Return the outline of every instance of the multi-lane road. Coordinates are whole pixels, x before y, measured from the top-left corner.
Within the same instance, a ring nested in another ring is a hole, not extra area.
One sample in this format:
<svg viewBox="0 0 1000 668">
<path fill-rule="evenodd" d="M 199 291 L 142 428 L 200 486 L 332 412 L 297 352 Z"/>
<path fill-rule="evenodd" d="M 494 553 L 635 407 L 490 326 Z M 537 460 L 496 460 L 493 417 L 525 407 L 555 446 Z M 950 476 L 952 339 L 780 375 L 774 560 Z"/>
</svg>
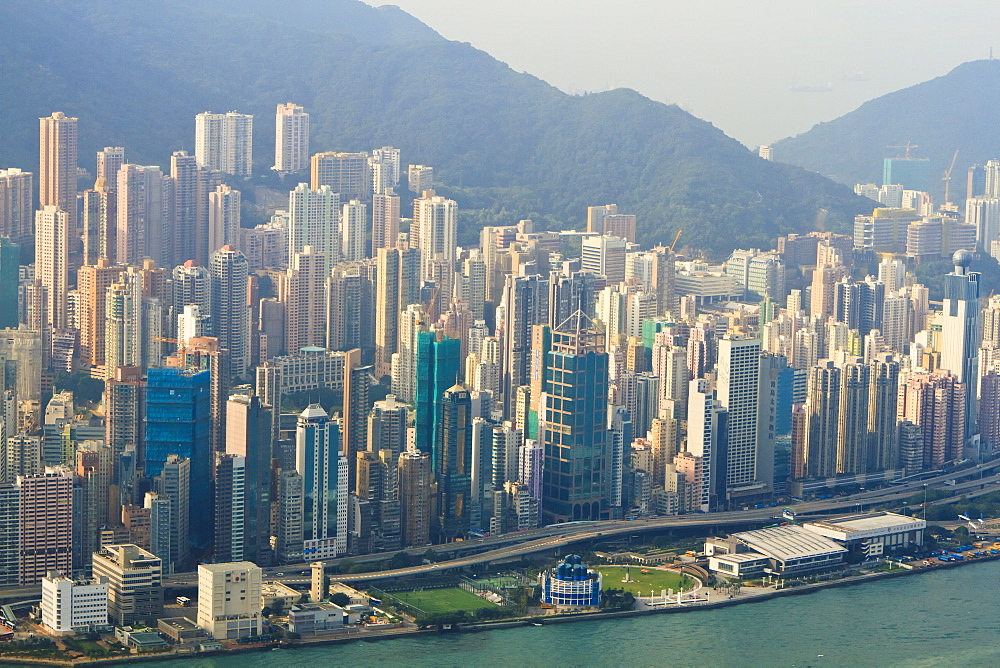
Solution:
<svg viewBox="0 0 1000 668">
<path fill-rule="evenodd" d="M 478 564 L 508 560 L 528 554 L 561 548 L 579 542 L 618 535 L 644 533 L 673 528 L 717 527 L 765 522 L 780 513 L 780 509 L 769 507 L 749 510 L 677 516 L 662 516 L 629 521 L 619 520 L 584 522 L 556 525 L 497 536 L 407 550 L 410 554 L 419 555 L 430 549 L 436 553 L 437 563 L 378 572 L 336 576 L 339 581 L 354 582 L 445 571 Z M 952 493 L 950 498 L 937 501 L 944 503 L 959 497 L 972 497 L 1000 490 L 1000 459 L 900 485 L 893 485 L 837 498 L 797 503 L 793 508 L 798 515 L 817 515 L 857 511 L 894 504 L 912 497 L 924 489 L 943 489 Z M 265 579 L 281 581 L 290 584 L 309 583 L 309 562 L 265 569 Z M 0 600 L 22 600 L 40 596 L 40 586 L 0 588 Z M 197 575 L 194 571 L 167 575 L 163 580 L 164 586 L 176 588 L 197 586 Z M 391 560 L 394 552 L 351 557 L 353 563 Z M 340 560 L 330 560 L 328 565 L 338 564 Z"/>
</svg>

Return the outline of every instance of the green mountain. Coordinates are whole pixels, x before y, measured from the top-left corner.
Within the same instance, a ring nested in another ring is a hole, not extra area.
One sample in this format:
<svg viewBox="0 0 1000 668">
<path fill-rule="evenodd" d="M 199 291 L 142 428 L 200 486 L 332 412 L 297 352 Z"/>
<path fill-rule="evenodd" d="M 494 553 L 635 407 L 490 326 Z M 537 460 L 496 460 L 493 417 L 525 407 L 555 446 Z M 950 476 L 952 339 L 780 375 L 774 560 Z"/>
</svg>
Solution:
<svg viewBox="0 0 1000 668">
<path fill-rule="evenodd" d="M 1000 60 L 979 60 L 962 64 L 943 76 L 870 100 L 854 111 L 832 121 L 819 124 L 803 134 L 781 140 L 774 145 L 775 159 L 821 173 L 844 184 L 881 182 L 883 158 L 900 156 L 902 150 L 888 147 L 907 145 L 908 141 L 919 146 L 911 152 L 912 157 L 929 158 L 936 178 L 942 177 L 952 161 L 955 151 L 959 150 L 951 184 L 952 194 L 964 198 L 966 173 L 969 166 L 1000 157 L 1000 134 L 996 129 L 996 111 L 1000 106 Z M 934 194 L 943 193 L 941 185 Z"/>
<path fill-rule="evenodd" d="M 106 145 L 125 145 L 128 161 L 165 166 L 173 149 L 193 149 L 193 116 L 202 110 L 255 113 L 255 165 L 263 175 L 273 160 L 274 104 L 293 100 L 312 113 L 312 150 L 366 150 L 387 144 L 402 148 L 404 161 L 434 165 L 443 192 L 460 202 L 463 241 L 472 240 L 479 225 L 533 218 L 558 226 L 582 228 L 587 205 L 617 202 L 622 210 L 638 214 L 641 240 L 669 243 L 676 229 L 684 229 L 683 243 L 723 253 L 736 246 L 768 246 L 779 233 L 821 228 L 841 230 L 871 203 L 822 177 L 791 166 L 763 161 L 707 122 L 627 90 L 572 97 L 527 74 L 519 73 L 467 44 L 448 41 L 396 7 L 373 8 L 355 0 L 243 1 L 140 3 L 110 0 L 81 3 L 39 0 L 29 3 L 0 3 L 0 43 L 5 44 L 0 77 L 0 165 L 33 169 L 37 162 L 37 118 L 58 109 L 79 117 L 81 166 L 93 166 L 93 152 Z"/>
</svg>

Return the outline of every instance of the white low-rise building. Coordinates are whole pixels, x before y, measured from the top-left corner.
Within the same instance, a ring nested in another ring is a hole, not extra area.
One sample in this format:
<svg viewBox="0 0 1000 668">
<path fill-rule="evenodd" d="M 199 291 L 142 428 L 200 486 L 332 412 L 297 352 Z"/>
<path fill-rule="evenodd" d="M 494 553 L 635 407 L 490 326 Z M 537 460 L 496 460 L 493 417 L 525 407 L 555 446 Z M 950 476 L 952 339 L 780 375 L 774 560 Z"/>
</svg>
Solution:
<svg viewBox="0 0 1000 668">
<path fill-rule="evenodd" d="M 57 634 L 70 634 L 80 631 L 87 631 L 97 627 L 108 626 L 108 594 L 109 586 L 107 580 L 99 581 L 76 581 L 56 573 L 51 573 L 42 579 L 41 615 L 43 624 Z"/>
</svg>

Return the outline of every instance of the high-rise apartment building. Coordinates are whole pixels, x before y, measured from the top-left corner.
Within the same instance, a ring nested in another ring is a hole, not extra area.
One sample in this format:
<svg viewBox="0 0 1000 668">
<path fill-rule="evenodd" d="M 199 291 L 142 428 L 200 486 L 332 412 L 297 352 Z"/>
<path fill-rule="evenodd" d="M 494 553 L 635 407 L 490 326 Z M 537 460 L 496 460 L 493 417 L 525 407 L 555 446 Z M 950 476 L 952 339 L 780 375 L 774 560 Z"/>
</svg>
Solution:
<svg viewBox="0 0 1000 668">
<path fill-rule="evenodd" d="M 366 257 L 365 247 L 366 233 L 368 227 L 367 212 L 367 205 L 357 199 L 353 199 L 343 205 L 341 220 L 341 238 L 340 257 L 346 261 L 360 261 Z"/>
<path fill-rule="evenodd" d="M 215 531 L 213 545 L 215 559 L 223 561 L 241 560 L 245 558 L 247 518 L 247 513 L 251 510 L 247 503 L 247 484 L 246 457 L 230 453 L 216 453 L 214 472 Z"/>
<path fill-rule="evenodd" d="M 0 237 L 8 237 L 19 243 L 32 241 L 34 233 L 33 180 L 33 174 L 16 168 L 0 169 Z"/>
<path fill-rule="evenodd" d="M 117 282 L 125 269 L 123 265 L 113 264 L 106 256 L 96 260 L 95 264 L 82 266 L 77 273 L 77 288 L 85 308 L 79 318 L 80 340 L 80 355 L 85 365 L 91 368 L 91 374 L 104 377 L 106 322 L 106 310 L 108 289 Z"/>
<path fill-rule="evenodd" d="M 408 178 L 408 188 L 412 193 L 420 194 L 433 188 L 435 184 L 433 168 L 425 165 L 409 165 L 407 174 Z"/>
<path fill-rule="evenodd" d="M 96 173 L 96 181 L 104 180 L 112 190 L 117 179 L 118 172 L 125 162 L 125 151 L 124 147 L 104 147 L 102 150 L 97 152 Z"/>
<path fill-rule="evenodd" d="M 208 194 L 208 252 L 213 253 L 224 246 L 229 245 L 236 247 L 240 245 L 239 233 L 240 229 L 241 193 L 225 184 L 221 184 L 212 192 Z"/>
<path fill-rule="evenodd" d="M 36 214 L 36 277 L 48 292 L 48 321 L 42 324 L 57 329 L 67 329 L 70 325 L 68 317 L 67 302 L 69 287 L 69 250 L 70 238 L 73 228 L 73 218 L 70 214 L 54 205 L 45 205 Z M 76 204 L 74 195 L 74 214 Z"/>
<path fill-rule="evenodd" d="M 175 238 L 182 232 L 175 229 L 175 180 L 164 175 L 158 166 L 148 166 L 125 164 L 118 170 L 116 191 L 117 195 L 116 207 L 117 211 L 115 260 L 119 262 L 139 265 L 145 257 L 151 257 L 161 265 L 171 266 L 175 261 Z M 194 258 L 185 256 L 181 261 Z"/>
<path fill-rule="evenodd" d="M 295 253 L 303 251 L 306 246 L 311 246 L 315 252 L 326 258 L 324 274 L 340 261 L 341 236 L 340 232 L 341 218 L 341 195 L 327 186 L 311 190 L 307 184 L 301 183 L 289 195 L 288 251 L 290 259 Z"/>
<path fill-rule="evenodd" d="M 194 259 L 200 264 L 207 264 L 210 254 L 219 247 L 209 245 L 218 238 L 212 238 L 213 229 L 210 224 L 210 196 L 221 184 L 221 171 L 203 166 L 197 158 L 184 151 L 175 151 L 171 156 L 171 175 L 174 187 L 174 225 L 172 254 L 161 261 L 168 265 Z"/>
<path fill-rule="evenodd" d="M 191 540 L 191 517 L 192 488 L 191 473 L 192 463 L 190 459 L 171 453 L 163 464 L 159 474 L 155 477 L 153 486 L 157 495 L 170 502 L 171 512 L 168 526 L 158 526 L 158 532 L 167 531 L 169 538 L 158 537 L 157 543 L 169 542 L 169 553 L 159 554 L 168 573 L 180 569 L 187 563 Z M 203 508 L 198 508 L 197 515 L 200 520 L 211 515 Z M 207 495 L 202 492 L 197 493 L 199 503 L 206 500 Z M 199 533 L 203 533 L 205 528 L 200 528 Z"/>
<path fill-rule="evenodd" d="M 303 517 L 304 511 L 303 478 L 296 470 L 281 470 L 277 473 L 276 500 L 276 516 L 274 535 L 275 560 L 280 564 L 297 563 L 303 561 L 303 544 L 304 536 Z"/>
<path fill-rule="evenodd" d="M 101 257 L 114 261 L 117 249 L 117 195 L 114 189 L 117 182 L 117 172 L 111 181 L 102 178 L 98 179 L 94 188 L 83 192 L 83 265 L 94 265 Z"/>
<path fill-rule="evenodd" d="M 398 243 L 400 219 L 400 199 L 391 188 L 381 192 L 377 192 L 373 195 L 372 208 L 372 255 L 374 256 L 380 248 L 395 248 Z"/>
<path fill-rule="evenodd" d="M 249 269 L 246 258 L 241 251 L 230 245 L 225 245 L 211 255 L 210 268 L 212 283 L 212 329 L 220 347 L 228 351 L 229 377 L 234 379 L 244 377 L 247 372 L 250 350 L 249 339 L 250 333 L 248 301 L 247 297 Z"/>
<path fill-rule="evenodd" d="M 285 347 L 288 353 L 296 354 L 306 347 L 325 347 L 326 337 L 327 300 L 326 295 L 327 275 L 327 257 L 312 246 L 306 246 L 301 250 L 292 254 L 290 266 L 286 273 L 287 277 L 285 301 Z"/>
<path fill-rule="evenodd" d="M 281 172 L 298 172 L 309 168 L 309 153 L 310 115 L 300 106 L 291 103 L 277 104 L 276 117 L 275 162 L 272 169 Z"/>
<path fill-rule="evenodd" d="M 327 185 L 333 193 L 339 194 L 342 201 L 353 199 L 365 201 L 371 194 L 371 181 L 368 153 L 352 153 L 329 151 L 314 154 L 311 159 L 311 178 L 310 185 L 312 190 L 318 190 Z"/>
<path fill-rule="evenodd" d="M 445 260 L 450 268 L 456 259 L 457 245 L 457 218 L 458 208 L 456 202 L 426 191 L 423 197 L 414 200 L 413 219 L 411 226 L 411 245 L 415 245 L 421 252 L 422 270 L 421 275 L 423 280 L 433 280 L 432 262 L 436 260 Z"/>
<path fill-rule="evenodd" d="M 40 118 L 39 169 L 39 205 L 43 210 L 47 207 L 54 207 L 64 212 L 67 217 L 67 228 L 76 231 L 77 206 L 78 132 L 78 118 L 68 117 L 62 112 L 55 112 L 49 117 Z M 45 247 L 40 242 L 38 247 Z"/>
<path fill-rule="evenodd" d="M 400 149 L 386 146 L 372 151 L 372 155 L 369 161 L 372 172 L 372 194 L 377 195 L 383 193 L 388 189 L 394 189 L 399 186 L 401 173 L 401 153 Z"/>
<path fill-rule="evenodd" d="M 253 116 L 232 111 L 225 114 L 206 112 L 195 115 L 195 155 L 200 166 L 238 176 L 247 176 L 251 174 L 253 161 L 252 144 Z"/>
</svg>

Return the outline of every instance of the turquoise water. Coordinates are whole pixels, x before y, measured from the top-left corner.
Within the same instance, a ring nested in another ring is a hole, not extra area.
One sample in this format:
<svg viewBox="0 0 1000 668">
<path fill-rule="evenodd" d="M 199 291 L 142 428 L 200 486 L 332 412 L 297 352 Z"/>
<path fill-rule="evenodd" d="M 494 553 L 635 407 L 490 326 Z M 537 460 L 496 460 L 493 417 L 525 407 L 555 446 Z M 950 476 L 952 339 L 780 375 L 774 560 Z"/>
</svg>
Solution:
<svg viewBox="0 0 1000 668">
<path fill-rule="evenodd" d="M 463 634 L 398 639 L 170 663 L 205 668 L 253 668 L 271 666 L 407 665 L 412 666 L 489 666 L 506 665 L 557 666 L 628 665 L 635 666 L 1000 666 L 1000 562 L 991 562 L 716 610 Z"/>
</svg>

